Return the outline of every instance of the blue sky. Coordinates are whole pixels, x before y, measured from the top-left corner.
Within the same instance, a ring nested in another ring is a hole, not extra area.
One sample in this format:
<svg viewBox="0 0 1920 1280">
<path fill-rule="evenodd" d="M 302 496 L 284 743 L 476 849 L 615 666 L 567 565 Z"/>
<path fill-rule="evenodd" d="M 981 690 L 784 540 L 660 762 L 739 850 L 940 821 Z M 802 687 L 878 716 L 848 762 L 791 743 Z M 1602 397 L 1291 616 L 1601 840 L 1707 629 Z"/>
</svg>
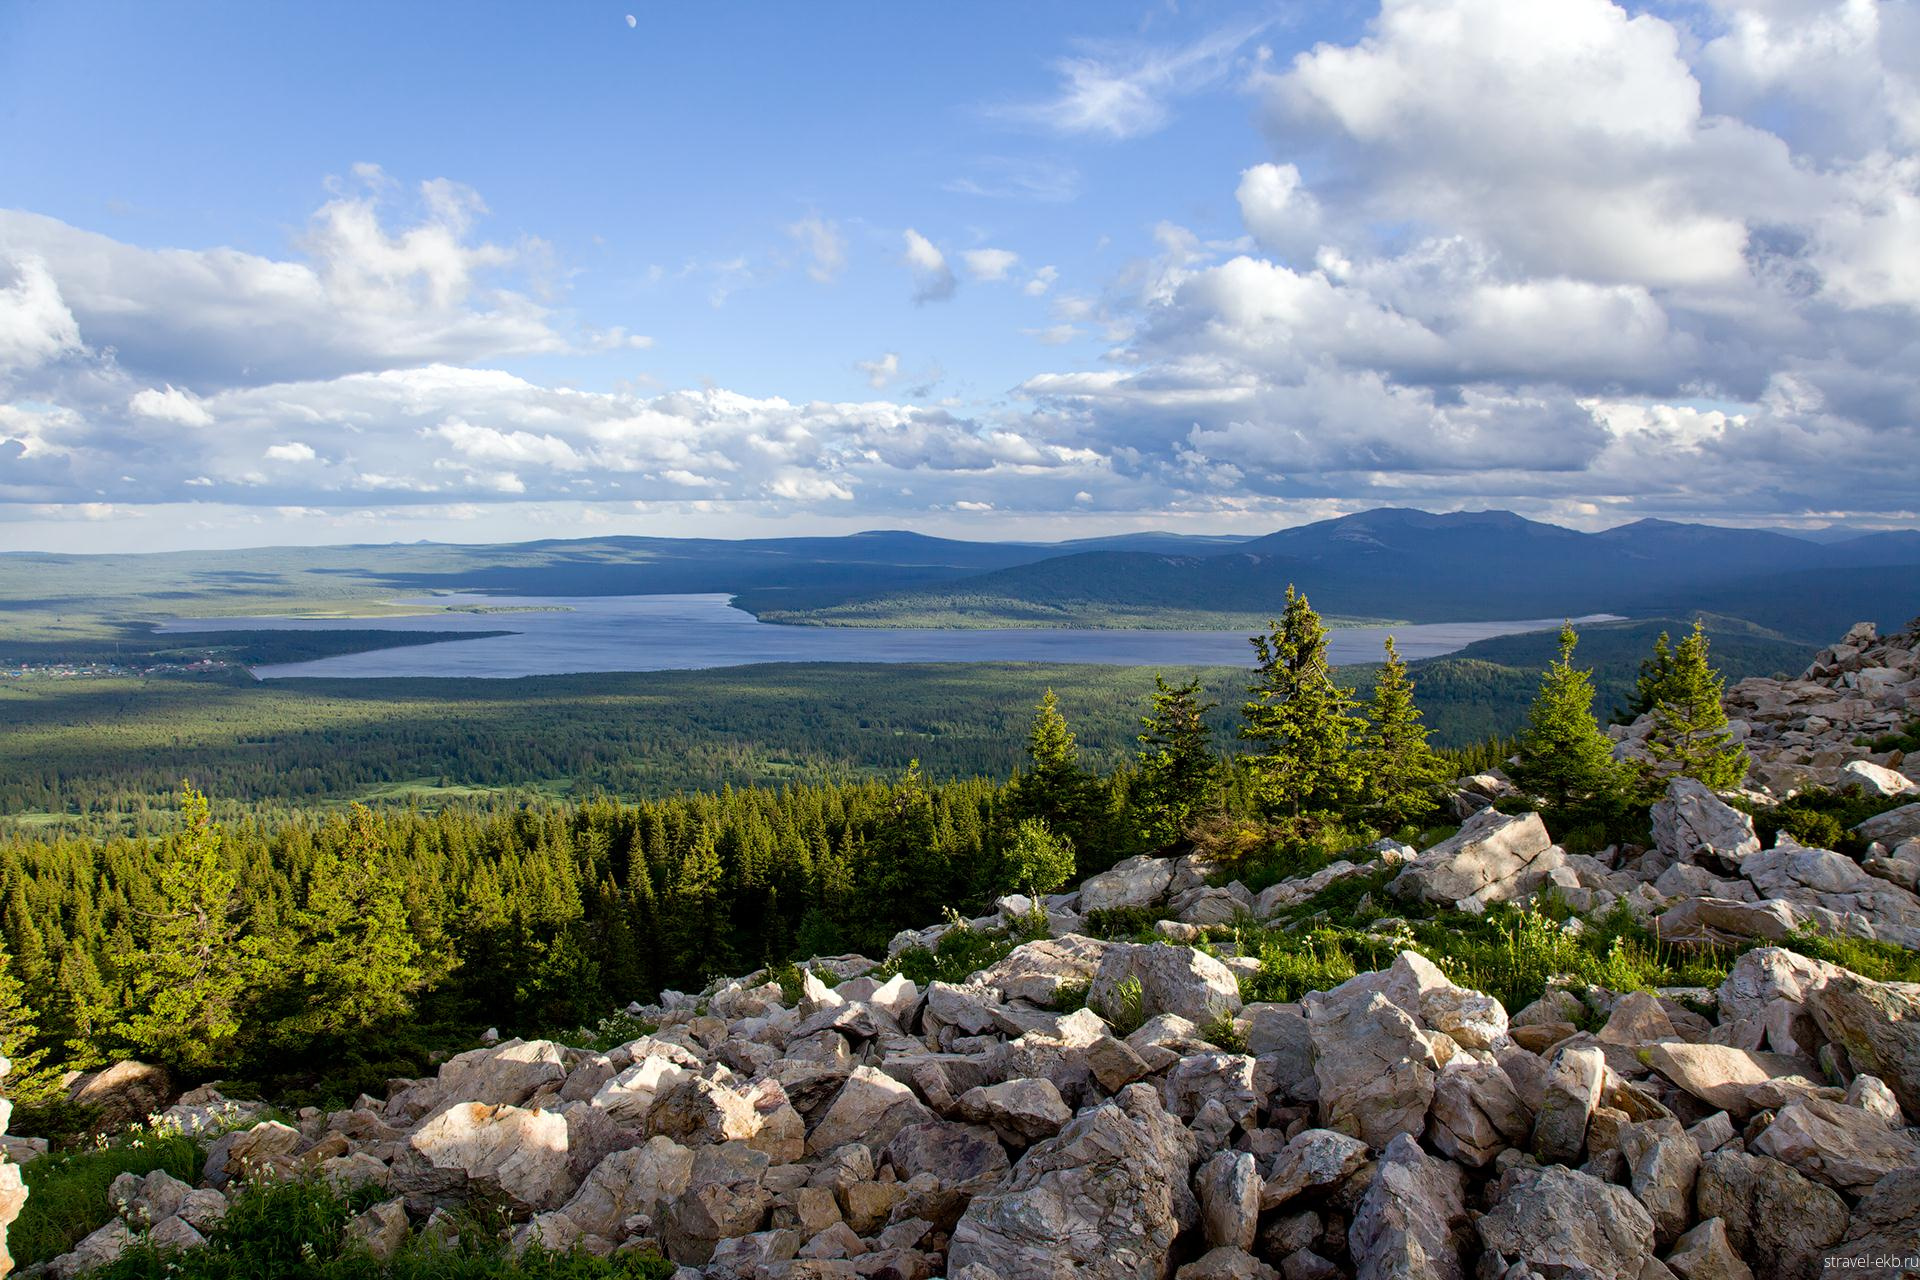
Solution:
<svg viewBox="0 0 1920 1280">
<path fill-rule="evenodd" d="M 1920 291 L 1920 30 L 1912 5 L 1763 0 L 1625 10 L 1602 0 L 1387 0 L 1386 5 L 552 6 L 9 5 L 0 22 L 0 547 L 118 548 L 437 537 L 468 541 L 615 531 L 740 533 L 906 526 L 966 536 L 1075 536 L 1127 528 L 1256 531 L 1374 505 L 1503 506 L 1590 527 L 1653 514 L 1741 523 L 1887 525 L 1915 519 Z"/>
</svg>

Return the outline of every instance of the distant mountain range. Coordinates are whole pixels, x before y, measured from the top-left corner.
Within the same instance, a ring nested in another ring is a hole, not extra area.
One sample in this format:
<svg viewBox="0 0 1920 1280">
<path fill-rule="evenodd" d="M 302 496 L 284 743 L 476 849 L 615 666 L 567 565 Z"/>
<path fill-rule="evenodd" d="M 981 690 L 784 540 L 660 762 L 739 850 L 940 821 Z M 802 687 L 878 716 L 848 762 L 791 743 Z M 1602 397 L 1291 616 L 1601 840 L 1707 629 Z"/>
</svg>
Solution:
<svg viewBox="0 0 1920 1280">
<path fill-rule="evenodd" d="M 742 603 L 772 620 L 849 625 L 898 625 L 902 623 L 1148 625 L 1270 614 L 1281 608 L 1289 583 L 1300 588 L 1328 616 L 1434 622 L 1617 613 L 1629 616 L 1682 616 L 1697 609 L 1742 618 L 1795 638 L 1829 638 L 1838 619 L 1901 622 L 1920 610 L 1920 532 L 1875 533 L 1824 544 L 1779 533 L 1646 520 L 1591 535 L 1499 511 L 1437 515 L 1415 510 L 1383 508 L 1294 528 L 1224 547 L 1158 549 L 1109 545 L 988 569 L 937 584 L 883 589 L 807 605 L 801 592 L 743 594 Z"/>
<path fill-rule="evenodd" d="M 181 614 L 387 610 L 382 602 L 441 590 L 548 597 L 721 592 L 767 621 L 813 625 L 982 626 L 1256 627 L 1281 609 L 1288 584 L 1298 585 L 1328 618 L 1429 622 L 1554 618 L 1608 612 L 1632 618 L 1687 618 L 1703 612 L 1751 623 L 1781 639 L 1821 645 L 1859 618 L 1897 625 L 1920 612 L 1920 531 L 1877 533 L 1824 542 L 1773 532 L 1646 520 L 1591 535 L 1499 511 L 1437 515 L 1415 510 L 1383 508 L 1250 538 L 1142 533 L 1055 543 L 961 541 L 887 529 L 840 537 L 745 539 L 608 537 L 494 545 L 406 544 L 103 556 L 0 554 L 0 638 L 22 654 L 112 652 L 138 634 L 138 619 Z"/>
</svg>

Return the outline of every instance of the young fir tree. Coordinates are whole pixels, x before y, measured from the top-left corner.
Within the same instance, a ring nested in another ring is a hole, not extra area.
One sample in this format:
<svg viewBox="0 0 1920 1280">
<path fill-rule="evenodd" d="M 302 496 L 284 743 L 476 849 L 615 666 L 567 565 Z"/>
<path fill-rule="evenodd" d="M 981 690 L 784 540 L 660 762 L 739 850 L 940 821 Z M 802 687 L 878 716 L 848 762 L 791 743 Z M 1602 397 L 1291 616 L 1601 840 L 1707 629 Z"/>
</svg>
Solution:
<svg viewBox="0 0 1920 1280">
<path fill-rule="evenodd" d="M 1588 813 L 1607 804 L 1620 793 L 1621 773 L 1613 758 L 1611 743 L 1599 728 L 1592 711 L 1595 692 L 1588 672 L 1574 668 L 1571 659 L 1579 638 L 1569 622 L 1559 632 L 1560 656 L 1547 669 L 1519 741 L 1518 761 L 1510 770 L 1515 783 L 1540 799 L 1551 809 L 1569 813 Z"/>
<path fill-rule="evenodd" d="M 1177 839 L 1199 811 L 1217 798 L 1220 788 L 1221 761 L 1212 748 L 1210 729 L 1203 717 L 1218 704 L 1200 700 L 1198 678 L 1174 687 L 1158 674 L 1150 712 L 1142 721 L 1144 730 L 1137 738 L 1142 747 L 1133 793 L 1141 836 L 1156 848 Z"/>
<path fill-rule="evenodd" d="M 1256 680 L 1248 689 L 1255 696 L 1243 705 L 1242 737 L 1256 744 L 1257 752 L 1247 760 L 1259 804 L 1269 816 L 1280 815 L 1295 821 L 1337 816 L 1354 800 L 1360 779 L 1360 766 L 1353 749 L 1363 729 L 1350 694 L 1333 681 L 1326 655 L 1326 629 L 1306 598 L 1289 585 L 1285 610 L 1269 635 L 1250 638 L 1257 655 Z"/>
<path fill-rule="evenodd" d="M 130 1012 L 123 1031 L 136 1047 L 172 1065 L 195 1073 L 225 1065 L 243 1026 L 244 1005 L 261 971 L 259 945 L 242 931 L 237 874 L 224 857 L 222 829 L 211 821 L 205 796 L 184 784 L 181 794 L 185 828 L 168 849 L 160 872 L 157 910 L 143 913 L 136 948 L 122 969 L 129 977 Z"/>
<path fill-rule="evenodd" d="M 294 942 L 289 976 L 295 985 L 296 1011 L 280 1022 L 275 1034 L 283 1043 L 297 1045 L 399 1020 L 411 1010 L 411 995 L 424 984 L 420 946 L 412 931 L 400 888 L 386 867 L 382 843 L 371 811 L 358 803 L 352 807 L 342 848 L 319 852 L 310 871 L 304 902 L 292 916 Z"/>
<path fill-rule="evenodd" d="M 1653 728 L 1645 743 L 1655 761 L 1672 766 L 1671 772 L 1696 779 L 1712 789 L 1725 790 L 1739 786 L 1750 764 L 1745 748 L 1731 738 L 1722 701 L 1724 680 L 1709 662 L 1709 642 L 1701 621 L 1696 620 L 1691 633 L 1672 650 L 1665 675 L 1652 689 Z"/>
<path fill-rule="evenodd" d="M 1656 638 L 1653 654 L 1641 662 L 1638 670 L 1635 691 L 1624 712 L 1618 719 L 1620 723 L 1630 723 L 1640 716 L 1651 712 L 1673 675 L 1675 658 L 1668 633 L 1664 631 Z"/>
<path fill-rule="evenodd" d="M 1423 821 L 1438 808 L 1441 789 L 1447 779 L 1445 764 L 1427 742 L 1429 731 L 1413 698 L 1414 688 L 1391 636 L 1385 640 L 1386 660 L 1375 685 L 1362 752 L 1367 816 L 1380 827 L 1390 831 Z"/>
<path fill-rule="evenodd" d="M 1013 819 L 1038 818 L 1045 821 L 1052 830 L 1079 844 L 1085 843 L 1093 823 L 1096 806 L 1093 780 L 1080 766 L 1077 742 L 1060 709 L 1055 693 L 1049 687 L 1035 710 L 1028 737 L 1029 767 L 1015 777 L 1010 788 L 1009 811 Z"/>
<path fill-rule="evenodd" d="M 1009 892 L 1043 894 L 1055 892 L 1069 881 L 1075 868 L 1074 850 L 1071 842 L 1052 832 L 1043 820 L 1031 818 L 1019 822 L 1002 857 L 1002 887 Z"/>
</svg>

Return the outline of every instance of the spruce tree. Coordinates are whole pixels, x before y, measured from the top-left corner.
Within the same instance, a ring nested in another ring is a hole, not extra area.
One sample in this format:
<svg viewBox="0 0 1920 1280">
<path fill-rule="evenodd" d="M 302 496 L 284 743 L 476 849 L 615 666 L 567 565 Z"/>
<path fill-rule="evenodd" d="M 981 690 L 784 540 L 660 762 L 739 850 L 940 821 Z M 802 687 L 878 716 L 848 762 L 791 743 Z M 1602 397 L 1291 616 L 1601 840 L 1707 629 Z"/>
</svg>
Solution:
<svg viewBox="0 0 1920 1280">
<path fill-rule="evenodd" d="M 1702 622 L 1696 619 L 1691 633 L 1673 649 L 1664 677 L 1652 689 L 1653 728 L 1645 743 L 1655 761 L 1672 767 L 1667 771 L 1696 779 L 1712 789 L 1721 790 L 1736 788 L 1744 780 L 1749 762 L 1745 748 L 1731 738 L 1722 701 L 1724 680 L 1709 662 L 1709 642 Z"/>
<path fill-rule="evenodd" d="M 1441 789 L 1447 779 L 1445 764 L 1427 742 L 1429 731 L 1414 700 L 1414 688 L 1391 635 L 1385 641 L 1386 660 L 1375 685 L 1362 752 L 1367 815 L 1381 828 L 1390 831 L 1422 822 L 1438 808 Z"/>
<path fill-rule="evenodd" d="M 1077 742 L 1060 708 L 1054 691 L 1048 687 L 1036 708 L 1029 730 L 1027 750 L 1030 766 L 1016 777 L 1010 787 L 1009 810 L 1013 819 L 1037 818 L 1045 821 L 1052 830 L 1084 846 L 1091 834 L 1097 805 L 1093 780 L 1080 766 Z"/>
<path fill-rule="evenodd" d="M 1674 656 L 1668 633 L 1664 631 L 1656 638 L 1653 654 L 1641 662 L 1637 674 L 1635 691 L 1624 712 L 1615 719 L 1621 723 L 1630 723 L 1639 717 L 1652 711 L 1673 674 Z"/>
<path fill-rule="evenodd" d="M 0 939 L 0 1053 L 10 1061 L 11 1067 L 4 1081 L 5 1096 L 17 1104 L 32 1105 L 53 1100 L 62 1093 L 58 1071 L 46 1063 L 46 1049 L 41 1043 L 40 1029 L 20 978 L 16 975 L 13 958 L 4 941 Z"/>
<path fill-rule="evenodd" d="M 129 977 L 130 1012 L 124 1032 L 134 1045 L 169 1064 L 197 1073 L 227 1063 L 245 1020 L 245 1006 L 261 973 L 259 945 L 243 934 L 236 871 L 226 862 L 223 830 L 211 821 L 205 796 L 184 784 L 181 796 L 185 828 L 167 848 L 160 873 L 158 909 L 143 913 L 137 948 L 122 969 Z"/>
<path fill-rule="evenodd" d="M 1178 839 L 1196 813 L 1219 796 L 1221 761 L 1212 748 L 1211 731 L 1203 717 L 1218 704 L 1200 701 L 1198 678 L 1174 687 L 1156 672 L 1151 711 L 1142 721 L 1144 730 L 1138 737 L 1142 750 L 1133 792 L 1140 836 L 1156 848 Z"/>
<path fill-rule="evenodd" d="M 1282 816 L 1296 822 L 1339 816 L 1355 797 L 1361 772 L 1353 750 L 1363 729 L 1350 694 L 1333 681 L 1326 655 L 1326 630 L 1305 596 L 1289 585 L 1285 610 L 1268 635 L 1251 637 L 1257 656 L 1256 679 L 1248 688 L 1253 697 L 1243 705 L 1242 737 L 1256 744 L 1256 752 L 1248 760 L 1258 801 L 1268 816 Z"/>
<path fill-rule="evenodd" d="M 293 917 L 294 946 L 291 958 L 298 1010 L 281 1022 L 276 1034 L 283 1043 L 296 1044 L 397 1021 L 411 1010 L 411 995 L 424 984 L 420 946 L 409 927 L 408 913 L 397 883 L 387 872 L 382 844 L 371 811 L 359 803 L 352 807 L 342 848 L 320 851 L 309 874 L 304 903 Z"/>
<path fill-rule="evenodd" d="M 1515 782 L 1555 811 L 1592 817 L 1618 799 L 1622 773 L 1613 758 L 1611 741 L 1601 732 L 1591 709 L 1596 694 L 1588 672 L 1574 668 L 1572 658 L 1579 638 L 1569 622 L 1559 632 L 1560 656 L 1546 670 L 1519 741 L 1518 759 L 1510 771 Z"/>
</svg>

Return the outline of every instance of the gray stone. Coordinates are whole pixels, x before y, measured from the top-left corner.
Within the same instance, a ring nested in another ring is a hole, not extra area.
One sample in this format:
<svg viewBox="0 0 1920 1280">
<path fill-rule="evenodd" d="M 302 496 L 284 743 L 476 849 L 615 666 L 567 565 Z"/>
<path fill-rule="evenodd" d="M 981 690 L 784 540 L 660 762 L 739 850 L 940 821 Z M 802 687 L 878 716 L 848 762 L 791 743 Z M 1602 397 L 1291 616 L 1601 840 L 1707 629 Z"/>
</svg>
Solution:
<svg viewBox="0 0 1920 1280">
<path fill-rule="evenodd" d="M 1597 1280 L 1638 1280 L 1653 1255 L 1654 1226 L 1646 1211 L 1625 1188 L 1614 1186 L 1577 1171 L 1552 1165 L 1533 1169 L 1519 1168 L 1501 1179 L 1498 1202 L 1477 1224 L 1484 1248 L 1505 1258 L 1521 1260 L 1546 1280 L 1589 1276 Z"/>
<path fill-rule="evenodd" d="M 1164 1274 L 1174 1239 L 1199 1213 L 1187 1184 L 1192 1138 L 1162 1110 L 1151 1088 L 1133 1084 L 1112 1101 L 1083 1112 L 1058 1135 L 1031 1148 L 1000 1187 L 973 1199 L 952 1234 L 948 1262 L 951 1275 L 976 1267 L 1001 1280 L 1052 1280 L 1068 1274 L 1095 1280 L 1133 1280 Z"/>
<path fill-rule="evenodd" d="M 1463 1256 L 1468 1230 L 1463 1174 L 1457 1165 L 1426 1155 L 1411 1136 L 1402 1133 L 1390 1143 L 1378 1163 L 1374 1179 L 1355 1212 L 1348 1237 L 1357 1280 L 1464 1280 Z"/>
<path fill-rule="evenodd" d="M 1089 991 L 1088 1006 L 1111 1019 L 1122 1010 L 1121 986 L 1131 981 L 1139 982 L 1142 1014 L 1147 1018 L 1170 1013 L 1202 1025 L 1223 1014 L 1236 1014 L 1241 1008 L 1238 980 L 1221 961 L 1191 948 L 1167 945 L 1115 943 L 1104 956 Z"/>
<path fill-rule="evenodd" d="M 1678 862 L 1699 862 L 1703 854 L 1722 863 L 1736 863 L 1749 854 L 1759 851 L 1761 845 L 1750 818 L 1723 802 L 1708 788 L 1694 779 L 1681 777 L 1670 782 L 1664 798 L 1652 807 L 1652 829 L 1657 851 Z"/>
<path fill-rule="evenodd" d="M 1201 1213 L 1203 1235 L 1209 1248 L 1231 1247 L 1250 1252 L 1255 1242 L 1262 1196 L 1262 1182 L 1258 1175 L 1256 1158 L 1250 1153 L 1222 1151 L 1206 1162 L 1195 1175 L 1194 1182 Z"/>
</svg>

